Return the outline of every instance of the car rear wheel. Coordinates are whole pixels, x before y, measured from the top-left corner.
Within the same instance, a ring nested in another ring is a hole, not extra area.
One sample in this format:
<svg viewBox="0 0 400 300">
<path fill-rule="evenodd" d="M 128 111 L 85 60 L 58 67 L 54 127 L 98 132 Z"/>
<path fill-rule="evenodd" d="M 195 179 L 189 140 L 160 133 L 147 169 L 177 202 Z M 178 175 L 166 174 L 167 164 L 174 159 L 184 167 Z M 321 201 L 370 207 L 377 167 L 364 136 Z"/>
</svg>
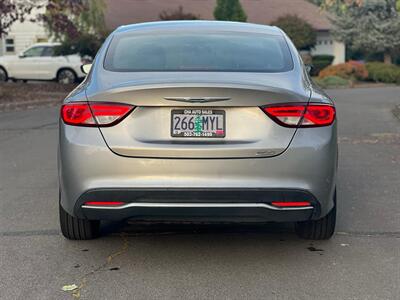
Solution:
<svg viewBox="0 0 400 300">
<path fill-rule="evenodd" d="M 0 82 L 6 82 L 8 79 L 8 75 L 5 69 L 1 67 L 0 68 Z"/>
<path fill-rule="evenodd" d="M 329 213 L 324 217 L 320 219 L 302 222 L 297 222 L 295 228 L 297 235 L 302 238 L 312 240 L 325 240 L 330 239 L 333 235 L 335 230 L 336 220 L 336 191 L 334 197 L 334 201 L 335 205 Z"/>
<path fill-rule="evenodd" d="M 100 221 L 94 220 L 89 220 L 77 218 L 72 216 L 65 211 L 60 204 L 59 207 L 60 221 L 60 225 L 63 236 L 71 240 L 88 240 L 93 239 L 99 236 Z"/>
<path fill-rule="evenodd" d="M 57 82 L 61 84 L 72 84 L 76 82 L 77 81 L 77 77 L 74 71 L 73 71 L 69 69 L 63 69 L 59 71 L 57 75 Z"/>
</svg>

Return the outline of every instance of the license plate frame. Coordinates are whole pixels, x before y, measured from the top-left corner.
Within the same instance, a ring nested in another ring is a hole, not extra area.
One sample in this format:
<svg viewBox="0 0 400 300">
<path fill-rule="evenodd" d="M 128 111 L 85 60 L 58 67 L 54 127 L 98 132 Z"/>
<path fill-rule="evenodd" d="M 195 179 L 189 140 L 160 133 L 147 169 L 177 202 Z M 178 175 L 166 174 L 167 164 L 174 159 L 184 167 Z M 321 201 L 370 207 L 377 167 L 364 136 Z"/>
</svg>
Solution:
<svg viewBox="0 0 400 300">
<path fill-rule="evenodd" d="M 171 110 L 170 131 L 171 137 L 178 138 L 226 138 L 226 114 L 225 110 L 220 109 L 198 108 L 188 108 L 186 109 L 175 109 Z M 199 130 L 191 129 L 174 129 L 175 121 L 174 117 L 178 115 L 184 115 L 188 117 L 193 116 L 194 119 L 196 115 L 202 118 L 201 124 L 202 128 L 201 133 Z M 216 126 L 215 130 L 204 131 L 203 116 L 216 116 L 218 121 L 216 121 Z M 222 129 L 218 128 L 218 125 L 221 125 L 219 119 L 220 116 L 222 116 Z"/>
</svg>

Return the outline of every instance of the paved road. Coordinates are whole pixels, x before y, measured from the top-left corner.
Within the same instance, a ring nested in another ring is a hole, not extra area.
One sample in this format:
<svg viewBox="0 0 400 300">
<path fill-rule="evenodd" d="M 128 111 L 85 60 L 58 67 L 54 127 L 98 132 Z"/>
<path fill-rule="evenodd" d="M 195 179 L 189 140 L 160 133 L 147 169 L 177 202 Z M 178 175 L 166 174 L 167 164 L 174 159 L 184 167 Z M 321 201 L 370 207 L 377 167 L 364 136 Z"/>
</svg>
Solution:
<svg viewBox="0 0 400 300">
<path fill-rule="evenodd" d="M 177 299 L 181 298 L 222 299 L 399 299 L 400 291 L 400 121 L 395 118 L 391 111 L 400 101 L 400 88 L 337 90 L 330 92 L 337 100 L 340 125 L 339 217 L 337 234 L 332 240 L 312 243 L 298 239 L 287 224 L 265 228 L 252 226 L 236 227 L 161 226 L 106 224 L 102 230 L 109 235 L 94 241 L 76 242 L 68 241 L 61 237 L 58 230 L 56 157 L 57 113 L 56 108 L 45 108 L 29 111 L 0 114 L 0 299 L 73 299 L 70 293 L 61 291 L 62 286 L 69 284 L 81 285 L 80 299 Z"/>
</svg>

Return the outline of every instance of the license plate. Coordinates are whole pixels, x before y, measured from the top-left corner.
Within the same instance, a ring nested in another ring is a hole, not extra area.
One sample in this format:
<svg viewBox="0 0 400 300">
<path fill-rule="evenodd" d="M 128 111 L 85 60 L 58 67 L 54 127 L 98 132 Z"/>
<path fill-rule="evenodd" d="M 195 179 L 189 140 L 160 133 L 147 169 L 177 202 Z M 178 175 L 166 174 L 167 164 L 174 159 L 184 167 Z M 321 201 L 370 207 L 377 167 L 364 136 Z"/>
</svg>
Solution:
<svg viewBox="0 0 400 300">
<path fill-rule="evenodd" d="M 221 110 L 205 109 L 181 109 L 177 110 L 172 110 L 171 115 L 171 137 L 192 137 L 215 138 L 224 138 L 226 133 L 225 126 L 225 111 Z"/>
</svg>

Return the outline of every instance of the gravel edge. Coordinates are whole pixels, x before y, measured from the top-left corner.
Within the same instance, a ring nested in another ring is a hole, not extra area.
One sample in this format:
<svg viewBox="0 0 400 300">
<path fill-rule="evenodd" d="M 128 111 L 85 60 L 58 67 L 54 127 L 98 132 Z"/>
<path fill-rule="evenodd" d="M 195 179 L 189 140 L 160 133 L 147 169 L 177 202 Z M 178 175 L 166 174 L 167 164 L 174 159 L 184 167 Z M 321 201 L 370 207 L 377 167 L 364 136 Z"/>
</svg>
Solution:
<svg viewBox="0 0 400 300">
<path fill-rule="evenodd" d="M 400 122 L 400 104 L 399 104 L 397 105 L 396 105 L 394 109 L 392 111 L 395 117 L 397 117 L 399 120 Z"/>
</svg>

